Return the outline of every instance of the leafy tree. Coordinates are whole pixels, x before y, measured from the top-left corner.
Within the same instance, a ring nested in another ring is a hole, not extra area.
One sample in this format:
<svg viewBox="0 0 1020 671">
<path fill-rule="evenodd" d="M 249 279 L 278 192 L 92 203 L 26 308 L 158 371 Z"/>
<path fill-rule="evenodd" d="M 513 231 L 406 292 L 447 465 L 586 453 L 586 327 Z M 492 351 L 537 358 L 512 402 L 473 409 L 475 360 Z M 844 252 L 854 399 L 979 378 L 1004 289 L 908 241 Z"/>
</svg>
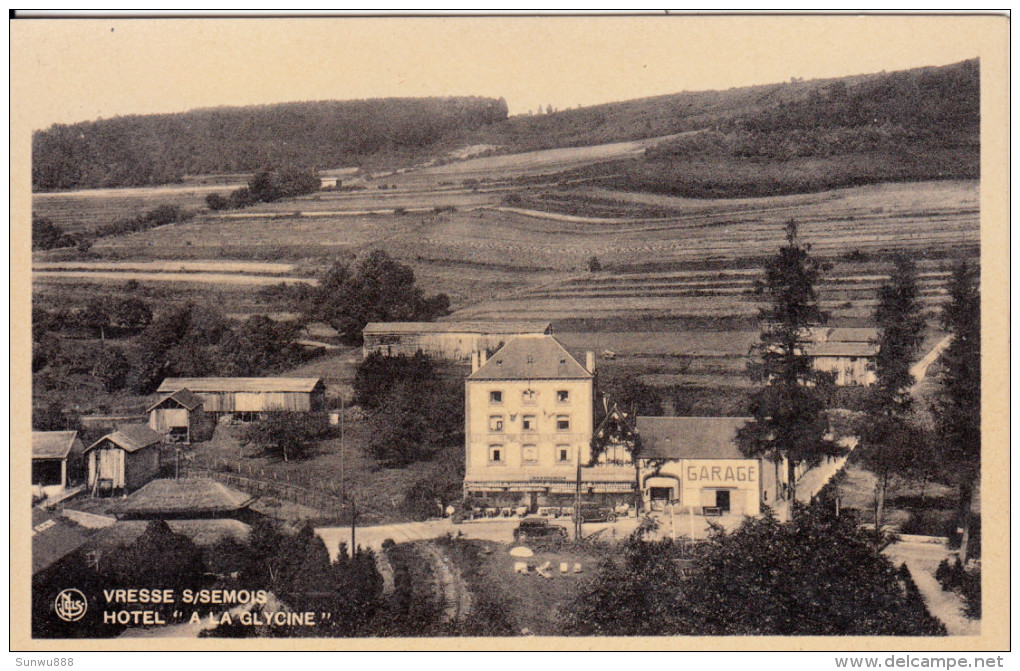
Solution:
<svg viewBox="0 0 1020 671">
<path fill-rule="evenodd" d="M 177 593 L 186 588 L 191 588 L 202 583 L 204 568 L 202 553 L 188 537 L 173 532 L 164 520 L 150 521 L 143 533 L 134 543 L 115 552 L 104 553 L 100 561 L 100 570 L 106 578 L 108 587 L 136 588 L 142 584 L 151 589 L 174 589 Z M 173 611 L 174 603 L 152 607 L 166 611 Z"/>
<path fill-rule="evenodd" d="M 592 255 L 588 260 L 586 264 L 588 271 L 594 273 L 602 271 L 602 265 L 597 256 Z"/>
<path fill-rule="evenodd" d="M 80 323 L 84 326 L 95 331 L 105 341 L 106 330 L 111 324 L 112 301 L 106 297 L 97 297 L 89 300 L 83 310 L 77 314 Z"/>
<path fill-rule="evenodd" d="M 50 219 L 33 214 L 32 219 L 32 248 L 35 249 L 45 250 L 73 246 L 75 241 Z"/>
<path fill-rule="evenodd" d="M 58 401 L 54 400 L 42 406 L 33 408 L 32 417 L 32 429 L 38 431 L 50 431 L 81 430 L 80 418 L 76 413 L 63 407 Z"/>
<path fill-rule="evenodd" d="M 787 244 L 766 262 L 764 278 L 756 282 L 755 293 L 767 302 L 759 312 L 761 327 L 760 341 L 756 346 L 757 360 L 748 364 L 749 375 L 758 387 L 751 396 L 750 409 L 753 419 L 737 432 L 742 453 L 751 458 L 765 458 L 778 464 L 785 460 L 787 464 L 788 499 L 795 502 L 796 470 L 801 463 L 812 467 L 823 459 L 845 452 L 836 442 L 824 439 L 829 425 L 824 414 L 832 386 L 832 376 L 814 370 L 811 360 L 803 351 L 803 341 L 809 329 L 824 323 L 828 316 L 818 306 L 816 288 L 822 266 L 809 256 L 809 248 L 799 242 L 795 220 L 786 225 Z"/>
<path fill-rule="evenodd" d="M 277 322 L 263 315 L 254 315 L 241 325 L 227 333 L 221 340 L 219 351 L 224 360 L 223 369 L 231 375 L 244 377 L 261 375 L 267 372 L 276 370 L 295 361 L 299 352 L 295 341 L 301 328 L 293 322 Z"/>
<path fill-rule="evenodd" d="M 148 326 L 153 318 L 152 310 L 147 303 L 140 299 L 132 297 L 128 297 L 114 301 L 110 307 L 110 324 L 117 328 L 133 330 L 141 330 Z"/>
<path fill-rule="evenodd" d="M 625 545 L 622 567 L 607 559 L 566 610 L 566 628 L 570 633 L 592 635 L 945 635 L 944 627 L 927 613 L 921 599 L 907 595 L 907 587 L 892 564 L 881 553 L 871 537 L 846 516 L 837 517 L 822 507 L 798 510 L 792 522 L 780 523 L 771 514 L 747 519 L 731 534 L 719 529 L 704 546 L 691 550 L 670 540 L 651 542 L 632 539 Z"/>
<path fill-rule="evenodd" d="M 607 398 L 609 408 L 616 404 L 631 417 L 644 416 L 662 416 L 664 412 L 663 398 L 659 389 L 643 382 L 635 376 L 627 375 L 606 376 L 599 380 L 599 388 Z M 598 416 L 596 420 L 600 421 L 605 414 L 603 405 L 599 405 L 596 410 Z"/>
<path fill-rule="evenodd" d="M 943 625 L 929 615 L 920 600 L 908 600 L 894 566 L 880 554 L 871 537 L 846 516 L 838 517 L 822 506 L 799 511 L 790 523 L 779 523 L 771 515 L 746 519 L 735 533 L 715 535 L 694 562 L 691 588 L 687 594 L 689 627 L 704 635 L 945 635 Z"/>
<path fill-rule="evenodd" d="M 879 414 L 867 416 L 860 433 L 860 443 L 856 453 L 862 465 L 876 476 L 875 499 L 875 521 L 876 529 L 881 527 L 884 522 L 884 513 L 886 497 L 889 486 L 897 478 L 904 478 L 923 472 L 924 460 L 929 454 L 930 437 L 918 426 L 907 418 L 896 415 Z"/>
<path fill-rule="evenodd" d="M 389 357 L 373 352 L 358 364 L 352 385 L 354 392 L 354 402 L 369 411 L 379 408 L 386 400 L 394 386 L 402 381 L 421 386 L 427 385 L 437 374 L 435 363 L 431 358 L 419 352 L 410 357 L 403 355 Z"/>
<path fill-rule="evenodd" d="M 421 289 L 416 286 L 414 273 L 411 268 L 394 260 L 383 250 L 374 250 L 364 257 L 353 270 L 343 263 L 337 263 L 327 271 L 310 298 L 307 310 L 310 318 L 322 320 L 334 327 L 345 341 L 354 344 L 361 343 L 361 331 L 370 321 L 429 321 L 449 312 L 449 299 L 442 294 L 426 299 Z"/>
<path fill-rule="evenodd" d="M 423 385 L 412 381 L 400 381 L 392 387 L 384 402 L 370 415 L 371 436 L 369 440 L 369 448 L 380 463 L 388 467 L 399 467 L 418 461 L 426 461 L 445 448 L 462 444 L 464 424 L 464 387 L 461 379 L 437 376 Z"/>
<path fill-rule="evenodd" d="M 238 584 L 251 589 L 268 589 L 294 611 L 330 612 L 333 617 L 318 621 L 316 632 L 322 635 L 343 636 L 363 635 L 382 603 L 383 580 L 377 569 L 373 552 L 359 548 L 351 558 L 345 546 L 341 544 L 336 562 L 330 562 L 326 546 L 310 526 L 305 526 L 297 533 L 288 532 L 275 521 L 261 520 L 252 525 L 246 546 L 240 547 L 231 542 L 220 543 L 209 555 L 226 556 L 231 553 L 239 559 Z M 308 628 L 283 629 L 274 627 L 270 633 L 274 635 L 308 636 Z M 217 628 L 212 636 L 232 635 Z"/>
<path fill-rule="evenodd" d="M 208 208 L 213 211 L 217 211 L 229 209 L 231 205 L 231 201 L 218 193 L 211 193 L 206 196 L 205 201 Z"/>
<path fill-rule="evenodd" d="M 951 475 L 959 489 L 960 521 L 964 531 L 960 554 L 965 558 L 969 555 L 970 513 L 975 484 L 980 473 L 981 453 L 981 352 L 980 293 L 976 269 L 963 260 L 954 268 L 949 288 L 950 300 L 944 307 L 942 318 L 944 328 L 952 334 L 952 340 L 942 356 L 943 366 L 939 390 L 933 407 L 942 465 L 946 473 Z"/>
<path fill-rule="evenodd" d="M 679 561 L 682 555 L 682 546 L 674 541 L 646 541 L 635 535 L 624 545 L 622 566 L 611 557 L 603 559 L 593 580 L 582 585 L 578 593 L 566 607 L 565 631 L 570 634 L 594 636 L 658 636 L 684 633 L 685 623 L 683 619 L 686 581 Z"/>
<path fill-rule="evenodd" d="M 455 445 L 445 449 L 440 450 L 424 475 L 413 482 L 404 492 L 404 508 L 418 519 L 425 519 L 435 516 L 449 504 L 463 498 L 463 482 L 465 470 L 464 450 Z"/>
<path fill-rule="evenodd" d="M 260 445 L 267 453 L 280 457 L 285 461 L 305 455 L 314 443 L 329 435 L 330 429 L 323 415 L 316 413 L 281 411 L 265 412 L 257 421 L 248 426 L 241 435 L 242 443 Z"/>
</svg>

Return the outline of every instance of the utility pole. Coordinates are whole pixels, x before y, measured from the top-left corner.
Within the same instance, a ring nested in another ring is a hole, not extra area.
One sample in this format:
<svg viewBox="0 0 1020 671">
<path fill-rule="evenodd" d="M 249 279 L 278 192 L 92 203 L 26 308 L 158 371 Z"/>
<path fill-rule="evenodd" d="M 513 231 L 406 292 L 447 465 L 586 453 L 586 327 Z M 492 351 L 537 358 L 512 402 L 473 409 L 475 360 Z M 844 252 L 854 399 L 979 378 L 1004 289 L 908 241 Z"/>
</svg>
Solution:
<svg viewBox="0 0 1020 671">
<path fill-rule="evenodd" d="M 340 428 L 341 468 L 341 499 L 342 501 L 346 500 L 345 462 L 344 420 L 345 410 L 344 396 L 341 392 L 341 411 L 339 420 Z"/>
<path fill-rule="evenodd" d="M 582 517 L 580 508 L 581 498 L 581 476 L 582 478 L 580 455 L 579 449 L 577 456 L 575 496 L 574 511 L 575 533 L 575 543 L 579 543 L 582 538 Z"/>
<path fill-rule="evenodd" d="M 356 551 L 356 524 L 358 513 L 356 503 L 352 497 L 350 502 L 351 506 L 351 558 L 354 559 Z"/>
</svg>

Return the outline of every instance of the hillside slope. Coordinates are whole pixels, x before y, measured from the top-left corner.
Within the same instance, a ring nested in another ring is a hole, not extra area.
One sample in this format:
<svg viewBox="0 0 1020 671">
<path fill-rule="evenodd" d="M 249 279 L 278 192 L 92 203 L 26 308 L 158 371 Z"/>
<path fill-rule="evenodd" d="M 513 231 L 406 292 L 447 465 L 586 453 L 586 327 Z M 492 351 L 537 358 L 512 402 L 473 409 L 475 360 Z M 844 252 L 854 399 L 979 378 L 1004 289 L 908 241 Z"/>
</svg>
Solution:
<svg viewBox="0 0 1020 671">
<path fill-rule="evenodd" d="M 418 152 L 443 138 L 507 118 L 507 108 L 504 100 L 472 97 L 448 98 L 388 99 L 289 103 L 276 105 L 204 109 L 175 114 L 131 116 L 67 125 L 57 125 L 33 135 L 32 183 L 35 190 L 154 185 L 176 181 L 186 174 L 253 172 L 269 164 L 291 163 L 329 169 L 358 163 L 361 157 L 381 151 Z"/>
</svg>

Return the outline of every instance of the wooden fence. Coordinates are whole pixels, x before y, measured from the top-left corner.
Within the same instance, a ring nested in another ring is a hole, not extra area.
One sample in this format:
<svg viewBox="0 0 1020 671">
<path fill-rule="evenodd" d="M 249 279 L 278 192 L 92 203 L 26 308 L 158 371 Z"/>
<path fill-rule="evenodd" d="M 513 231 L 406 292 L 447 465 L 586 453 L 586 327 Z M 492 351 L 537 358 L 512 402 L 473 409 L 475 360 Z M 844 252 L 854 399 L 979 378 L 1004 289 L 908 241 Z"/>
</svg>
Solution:
<svg viewBox="0 0 1020 671">
<path fill-rule="evenodd" d="M 229 470 L 229 462 L 221 462 L 211 465 L 201 464 L 185 459 L 180 466 L 180 477 L 210 478 L 257 496 L 269 496 L 314 509 L 325 518 L 341 519 L 344 515 L 344 503 L 338 491 L 330 489 L 310 487 L 284 480 L 258 477 L 265 472 L 257 469 L 237 467 L 236 471 Z"/>
</svg>

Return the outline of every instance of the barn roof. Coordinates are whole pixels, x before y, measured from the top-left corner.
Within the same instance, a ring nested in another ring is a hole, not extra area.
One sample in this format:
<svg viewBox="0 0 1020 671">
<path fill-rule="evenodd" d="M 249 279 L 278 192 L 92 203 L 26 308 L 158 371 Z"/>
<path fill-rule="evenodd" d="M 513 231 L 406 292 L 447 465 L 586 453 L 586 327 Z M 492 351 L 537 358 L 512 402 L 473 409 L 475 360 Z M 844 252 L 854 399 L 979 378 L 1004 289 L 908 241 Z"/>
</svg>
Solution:
<svg viewBox="0 0 1020 671">
<path fill-rule="evenodd" d="M 32 438 L 32 459 L 63 459 L 67 457 L 71 450 L 77 437 L 77 431 L 33 431 Z"/>
<path fill-rule="evenodd" d="M 47 568 L 79 548 L 86 543 L 88 537 L 81 528 L 63 519 L 54 516 L 40 509 L 32 509 L 32 569 L 33 575 Z"/>
<path fill-rule="evenodd" d="M 251 378 L 229 377 L 205 377 L 203 378 L 165 378 L 157 391 L 161 393 L 169 393 L 185 389 L 198 393 L 207 392 L 311 392 L 322 385 L 321 378 L 298 378 L 276 377 Z"/>
<path fill-rule="evenodd" d="M 247 506 L 253 500 L 250 495 L 227 486 L 215 480 L 203 478 L 184 478 L 182 479 L 160 479 L 151 481 L 130 495 L 114 512 L 120 516 L 128 517 L 215 514 L 234 512 Z"/>
<path fill-rule="evenodd" d="M 369 322 L 362 331 L 364 335 L 380 334 L 449 333 L 473 333 L 491 335 L 543 334 L 548 332 L 551 326 L 551 322 L 533 321 L 459 321 L 455 322 Z"/>
<path fill-rule="evenodd" d="M 200 407 L 203 403 L 202 399 L 187 388 L 181 388 L 161 398 L 147 409 L 146 412 L 150 412 L 164 403 L 169 400 L 175 401 L 189 411 Z"/>
<path fill-rule="evenodd" d="M 877 345 L 866 342 L 821 342 L 819 343 L 810 343 L 804 345 L 804 353 L 808 356 L 820 357 L 824 356 L 847 357 L 873 357 L 877 355 L 879 349 Z"/>
<path fill-rule="evenodd" d="M 491 356 L 485 364 L 469 376 L 469 380 L 493 380 L 576 379 L 590 379 L 594 377 L 551 335 L 517 336 Z"/>
<path fill-rule="evenodd" d="M 237 520 L 229 519 L 197 519 L 195 520 L 166 520 L 167 524 L 173 532 L 187 537 L 199 547 L 210 547 L 227 538 L 243 543 L 247 541 L 250 526 Z M 129 547 L 135 544 L 148 527 L 150 520 L 124 520 L 102 529 L 91 539 L 90 546 L 105 549 L 115 549 Z"/>
<path fill-rule="evenodd" d="M 641 442 L 641 458 L 680 459 L 741 459 L 746 458 L 740 451 L 736 441 L 736 431 L 753 418 L 747 417 L 639 417 L 636 423 Z"/>
<path fill-rule="evenodd" d="M 880 334 L 879 329 L 872 327 L 814 327 L 809 330 L 808 339 L 817 342 L 824 342 L 867 343 L 877 341 Z"/>
<path fill-rule="evenodd" d="M 128 452 L 134 452 L 163 441 L 163 437 L 153 431 L 146 424 L 130 424 L 119 426 L 117 430 L 105 436 L 88 447 L 85 451 L 91 450 L 105 440 L 109 440 Z"/>
</svg>

